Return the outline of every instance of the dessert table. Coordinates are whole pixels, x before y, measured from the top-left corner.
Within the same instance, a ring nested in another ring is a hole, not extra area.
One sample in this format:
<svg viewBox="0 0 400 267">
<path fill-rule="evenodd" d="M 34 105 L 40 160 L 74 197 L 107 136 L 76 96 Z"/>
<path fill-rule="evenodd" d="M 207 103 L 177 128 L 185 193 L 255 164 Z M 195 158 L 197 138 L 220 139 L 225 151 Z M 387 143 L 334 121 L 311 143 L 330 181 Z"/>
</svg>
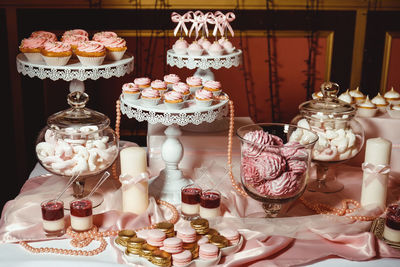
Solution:
<svg viewBox="0 0 400 267">
<path fill-rule="evenodd" d="M 277 218 L 263 218 L 264 211 L 259 203 L 249 198 L 244 199 L 235 192 L 230 184 L 226 164 L 226 148 L 221 145 L 198 151 L 186 143 L 185 148 L 185 156 L 189 160 L 181 162 L 181 168 L 187 177 L 204 186 L 218 188 L 223 193 L 222 206 L 223 216 L 210 220 L 210 224 L 216 228 L 235 227 L 246 239 L 240 251 L 221 260 L 221 266 L 372 266 L 398 266 L 400 262 L 400 250 L 389 246 L 369 231 L 372 222 L 350 220 L 339 216 L 314 214 L 299 199 L 286 208 L 284 216 Z M 113 242 L 113 237 L 106 237 L 108 245 L 103 253 L 90 257 L 58 255 L 44 253 L 39 255 L 29 252 L 16 243 L 17 240 L 41 240 L 37 242 L 29 242 L 34 248 L 42 246 L 64 248 L 71 248 L 68 239 L 61 239 L 46 240 L 42 233 L 39 203 L 44 196 L 58 191 L 67 181 L 48 174 L 40 165 L 36 165 L 17 198 L 8 202 L 4 208 L 0 223 L 0 266 L 48 266 L 52 265 L 65 266 L 115 266 L 126 263 Z M 119 172 L 117 167 L 111 177 L 100 189 L 104 195 L 105 201 L 98 207 L 94 209 L 94 223 L 99 226 L 100 231 L 111 229 L 132 229 L 147 225 L 152 221 L 164 221 L 169 214 L 151 198 L 149 207 L 145 214 L 137 216 L 133 214 L 122 214 L 120 204 L 120 184 L 115 174 Z M 338 179 L 345 184 L 345 189 L 338 193 L 327 195 L 320 193 L 305 192 L 304 199 L 310 201 L 321 202 L 331 205 L 338 205 L 343 198 L 360 199 L 362 175 L 361 168 L 356 166 L 343 165 L 338 172 Z M 400 177 L 390 175 L 388 202 L 396 200 L 400 194 Z M 148 151 L 149 157 L 153 157 L 154 161 L 149 161 L 150 173 L 155 174 L 165 166 L 158 164 L 156 151 Z M 236 146 L 233 151 L 234 175 L 238 178 L 240 152 Z M 194 137 L 197 143 L 211 145 L 201 136 Z M 136 144 L 121 141 L 122 147 Z M 87 249 L 95 248 L 97 244 L 91 243 Z M 96 182 L 88 180 L 88 185 Z M 116 160 L 116 167 L 120 163 Z"/>
</svg>

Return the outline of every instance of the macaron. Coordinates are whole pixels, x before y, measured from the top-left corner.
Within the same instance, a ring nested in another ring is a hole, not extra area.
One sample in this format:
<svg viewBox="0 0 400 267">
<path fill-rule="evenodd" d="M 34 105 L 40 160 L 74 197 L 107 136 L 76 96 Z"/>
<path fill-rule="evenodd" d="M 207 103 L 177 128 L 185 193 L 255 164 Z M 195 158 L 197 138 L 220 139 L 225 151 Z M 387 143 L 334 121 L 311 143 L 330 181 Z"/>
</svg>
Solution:
<svg viewBox="0 0 400 267">
<path fill-rule="evenodd" d="M 192 259 L 192 253 L 188 250 L 184 250 L 183 252 L 175 254 L 172 254 L 172 262 L 173 266 L 184 266 L 189 265 Z"/>
<path fill-rule="evenodd" d="M 204 244 L 209 242 L 209 238 L 206 236 L 200 236 L 202 237 L 198 239 L 197 244 L 199 245 Z"/>
<path fill-rule="evenodd" d="M 208 243 L 200 245 L 199 252 L 199 258 L 203 260 L 209 260 L 214 259 L 218 257 L 218 251 L 219 251 L 218 247 L 212 244 L 209 244 Z"/>
<path fill-rule="evenodd" d="M 188 226 L 182 226 L 177 229 L 177 234 L 176 236 L 181 239 L 185 243 L 191 243 L 196 242 L 196 232 L 192 227 Z"/>
<path fill-rule="evenodd" d="M 166 235 L 162 230 L 158 229 L 152 229 L 148 231 L 148 235 L 147 242 L 149 245 L 160 247 L 163 246 L 163 241 L 166 239 Z"/>
<path fill-rule="evenodd" d="M 240 236 L 239 232 L 237 230 L 233 229 L 226 228 L 219 231 L 220 235 L 224 236 L 229 241 L 230 245 L 235 245 L 239 242 Z"/>
<path fill-rule="evenodd" d="M 147 241 L 148 235 L 148 234 L 150 230 L 144 229 L 142 230 L 140 230 L 136 232 L 136 236 L 140 238 L 146 239 Z"/>
<path fill-rule="evenodd" d="M 183 242 L 182 239 L 174 237 L 170 237 L 172 238 L 168 238 L 163 241 L 163 250 L 169 253 L 174 254 L 182 252 L 183 248 L 182 247 Z"/>
</svg>

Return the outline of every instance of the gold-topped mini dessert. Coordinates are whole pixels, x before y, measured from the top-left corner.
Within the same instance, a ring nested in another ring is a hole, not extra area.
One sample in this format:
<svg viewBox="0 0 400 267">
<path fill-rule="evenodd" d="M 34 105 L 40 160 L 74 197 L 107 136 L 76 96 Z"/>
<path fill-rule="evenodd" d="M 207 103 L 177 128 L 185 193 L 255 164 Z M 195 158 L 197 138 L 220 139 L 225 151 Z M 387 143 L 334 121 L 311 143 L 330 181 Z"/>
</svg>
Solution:
<svg viewBox="0 0 400 267">
<path fill-rule="evenodd" d="M 156 229 L 160 229 L 161 230 L 165 233 L 167 238 L 170 237 L 174 237 L 175 235 L 174 228 L 174 224 L 171 223 L 166 221 L 162 221 L 164 222 L 161 222 L 156 225 Z"/>
<path fill-rule="evenodd" d="M 377 109 L 376 105 L 370 101 L 369 97 L 367 95 L 366 100 L 360 103 L 357 103 L 357 115 L 361 117 L 372 117 L 376 115 Z"/>
<path fill-rule="evenodd" d="M 397 104 L 400 100 L 400 93 L 396 91 L 395 91 L 393 87 L 391 87 L 391 90 L 385 93 L 384 96 L 385 100 L 391 104 Z"/>
<path fill-rule="evenodd" d="M 127 242 L 130 238 L 135 237 L 136 237 L 136 232 L 132 230 L 121 230 L 118 232 L 118 236 L 115 240 L 115 244 L 116 243 L 122 246 L 127 247 Z"/>
<path fill-rule="evenodd" d="M 340 95 L 339 95 L 338 99 L 339 99 L 349 104 L 353 104 L 355 103 L 355 99 L 351 96 L 348 89 L 347 88 L 346 92 L 345 92 Z"/>
<path fill-rule="evenodd" d="M 208 220 L 203 218 L 198 218 L 200 219 L 196 219 L 192 221 L 191 222 L 191 227 L 196 230 L 197 234 L 204 235 L 205 233 L 206 235 L 209 230 L 209 224 Z"/>
<path fill-rule="evenodd" d="M 379 93 L 371 100 L 372 104 L 373 102 L 381 112 L 386 112 L 386 109 L 389 104 L 383 96 Z"/>
<path fill-rule="evenodd" d="M 150 259 L 151 263 L 152 263 L 157 266 L 170 267 L 172 262 L 171 259 L 172 258 L 170 253 L 158 249 L 158 250 L 153 251 L 152 255 Z"/>
<path fill-rule="evenodd" d="M 217 247 L 221 249 L 221 248 L 228 247 L 229 245 L 229 241 L 223 236 L 219 235 L 215 235 L 210 238 L 209 243 L 216 245 Z"/>
<path fill-rule="evenodd" d="M 132 237 L 134 238 L 130 238 L 127 242 L 127 245 L 126 254 L 130 255 L 128 254 L 140 255 L 141 249 L 142 251 L 142 247 L 146 242 L 146 240 L 142 238 Z"/>
</svg>

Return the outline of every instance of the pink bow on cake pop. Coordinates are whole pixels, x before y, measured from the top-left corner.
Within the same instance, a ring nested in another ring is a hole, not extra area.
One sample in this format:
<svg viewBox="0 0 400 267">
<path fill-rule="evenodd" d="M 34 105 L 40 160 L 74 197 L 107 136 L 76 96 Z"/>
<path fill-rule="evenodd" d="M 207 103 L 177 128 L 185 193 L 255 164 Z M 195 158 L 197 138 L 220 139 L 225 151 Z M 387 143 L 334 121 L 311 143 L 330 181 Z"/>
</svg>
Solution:
<svg viewBox="0 0 400 267">
<path fill-rule="evenodd" d="M 231 12 L 229 12 L 222 16 L 222 26 L 224 34 L 227 28 L 233 37 L 234 36 L 234 32 L 230 24 L 234 19 L 235 21 L 235 14 Z"/>
<path fill-rule="evenodd" d="M 223 34 L 223 30 L 221 24 L 219 23 L 223 21 L 217 16 L 218 12 L 222 14 L 220 11 L 218 11 L 214 14 L 211 13 L 207 19 L 207 23 L 211 24 L 215 24 L 213 32 L 213 36 L 217 36 L 219 30 L 222 36 Z"/>
<path fill-rule="evenodd" d="M 174 11 L 171 15 L 171 20 L 176 23 L 178 23 L 175 29 L 174 30 L 174 36 L 176 36 L 176 35 L 179 30 L 184 31 L 186 35 L 188 34 L 188 30 L 186 26 L 185 22 L 189 22 L 188 17 L 189 15 L 190 17 L 190 12 L 188 12 L 181 16 L 181 15 L 175 12 Z"/>
<path fill-rule="evenodd" d="M 193 30 L 195 30 L 197 40 L 199 32 L 206 22 L 206 19 L 204 19 L 205 14 L 204 16 L 203 12 L 199 11 L 194 11 L 196 12 L 192 12 L 192 18 L 190 18 L 190 20 L 192 23 L 192 25 L 189 31 L 189 37 L 190 37 Z M 208 28 L 207 30 L 207 36 L 208 34 Z"/>
</svg>

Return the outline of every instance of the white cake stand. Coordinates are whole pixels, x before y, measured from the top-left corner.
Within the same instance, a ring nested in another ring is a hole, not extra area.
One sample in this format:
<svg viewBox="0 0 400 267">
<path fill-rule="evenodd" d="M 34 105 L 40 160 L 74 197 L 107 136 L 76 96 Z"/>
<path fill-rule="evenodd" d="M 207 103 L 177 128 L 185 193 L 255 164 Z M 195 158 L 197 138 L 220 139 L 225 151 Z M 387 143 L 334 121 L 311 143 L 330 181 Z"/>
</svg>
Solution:
<svg viewBox="0 0 400 267">
<path fill-rule="evenodd" d="M 183 156 L 184 149 L 179 139 L 181 133 L 180 126 L 184 126 L 188 124 L 193 124 L 198 125 L 204 122 L 210 123 L 228 114 L 228 98 L 226 94 L 226 99 L 214 101 L 212 105 L 208 107 L 200 107 L 195 104 L 194 100 L 189 100 L 185 102 L 185 106 L 180 110 L 173 110 L 169 109 L 163 104 L 151 107 L 142 105 L 140 99 L 136 101 L 126 101 L 122 94 L 120 97 L 121 104 L 120 108 L 123 115 L 124 114 L 129 118 L 134 118 L 139 121 L 146 121 L 152 124 L 159 123 L 168 126 L 165 131 L 166 139 L 162 145 L 161 150 L 161 154 L 162 158 L 165 163 L 165 168 L 160 173 L 159 177 L 153 181 L 149 190 L 150 194 L 161 199 L 173 204 L 180 204 L 181 200 L 181 196 L 180 191 L 182 187 L 192 183 L 191 179 L 184 178 L 182 172 L 178 166 Z"/>
<path fill-rule="evenodd" d="M 101 66 L 82 66 L 82 65 L 77 58 L 69 60 L 68 64 L 64 66 L 48 66 L 44 61 L 41 63 L 30 63 L 23 53 L 18 54 L 16 59 L 17 71 L 22 74 L 31 78 L 36 77 L 40 79 L 44 79 L 48 78 L 54 81 L 61 79 L 61 80 L 70 81 L 69 92 L 78 91 L 84 92 L 84 85 L 83 81 L 89 79 L 95 80 L 102 78 L 121 77 L 132 72 L 134 67 L 134 57 L 126 52 L 121 60 L 115 61 L 109 61 L 105 60 Z"/>
<path fill-rule="evenodd" d="M 167 65 L 174 66 L 181 68 L 185 67 L 189 69 L 197 69 L 194 75 L 200 77 L 204 81 L 211 80 L 215 80 L 215 76 L 210 68 L 215 69 L 237 67 L 241 64 L 242 60 L 242 51 L 238 49 L 234 50 L 232 53 L 219 56 L 215 56 L 205 55 L 199 56 L 179 55 L 175 53 L 172 49 L 167 51 Z"/>
<path fill-rule="evenodd" d="M 102 78 L 121 77 L 132 72 L 134 67 L 134 57 L 128 53 L 125 53 L 122 59 L 117 61 L 111 61 L 105 60 L 102 65 L 96 66 L 82 66 L 82 65 L 77 58 L 71 58 L 66 66 L 48 66 L 44 61 L 39 63 L 30 63 L 24 54 L 20 53 L 16 58 L 17 71 L 22 74 L 32 78 L 36 77 L 40 79 L 63 80 L 70 82 L 69 88 L 70 92 L 79 91 L 84 92 L 85 88 L 83 80 L 84 81 L 88 79 L 96 80 Z M 81 197 L 85 195 L 85 180 L 78 179 L 73 185 L 73 190 L 74 194 L 63 198 L 67 199 L 73 199 L 77 196 Z M 102 195 L 98 193 L 94 193 L 91 198 L 94 207 L 98 206 L 102 203 L 103 199 Z"/>
</svg>

